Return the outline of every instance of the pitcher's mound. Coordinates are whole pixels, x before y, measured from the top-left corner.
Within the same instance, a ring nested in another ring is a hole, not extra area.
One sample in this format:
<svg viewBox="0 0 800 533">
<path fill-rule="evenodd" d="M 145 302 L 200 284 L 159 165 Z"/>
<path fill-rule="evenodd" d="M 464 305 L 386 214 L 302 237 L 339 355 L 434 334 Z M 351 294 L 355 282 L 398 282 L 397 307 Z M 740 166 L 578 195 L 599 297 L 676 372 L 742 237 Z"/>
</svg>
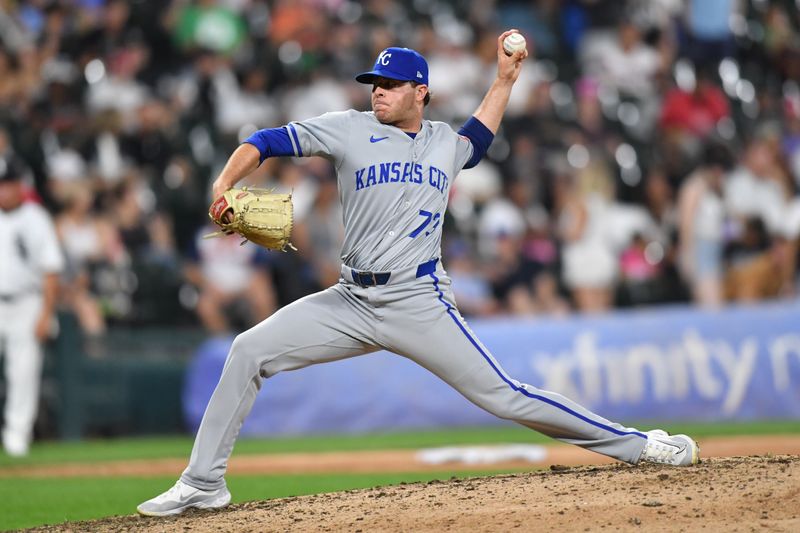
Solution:
<svg viewBox="0 0 800 533">
<path fill-rule="evenodd" d="M 548 470 L 521 474 L 412 484 L 233 505 L 225 510 L 209 512 L 194 511 L 173 518 L 118 517 L 96 521 L 41 528 L 36 531 L 126 531 L 149 532 L 176 531 L 206 532 L 329 531 L 432 531 L 454 531 L 481 532 L 549 530 L 558 531 L 693 531 L 704 529 L 711 531 L 800 531 L 800 456 L 781 455 L 705 459 L 700 465 L 682 468 L 647 465 L 635 467 L 620 464 L 588 467 L 552 467 Z"/>
</svg>

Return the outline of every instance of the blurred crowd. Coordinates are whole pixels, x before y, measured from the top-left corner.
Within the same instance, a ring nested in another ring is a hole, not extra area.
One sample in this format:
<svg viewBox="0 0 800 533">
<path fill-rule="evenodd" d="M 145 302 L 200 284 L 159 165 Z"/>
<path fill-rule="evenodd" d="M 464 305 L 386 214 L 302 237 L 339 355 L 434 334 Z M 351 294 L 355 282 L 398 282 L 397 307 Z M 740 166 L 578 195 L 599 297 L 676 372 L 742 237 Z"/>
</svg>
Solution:
<svg viewBox="0 0 800 533">
<path fill-rule="evenodd" d="M 354 82 L 351 76 L 368 68 L 383 48 L 396 44 L 417 49 L 428 59 L 433 100 L 425 113 L 458 127 L 473 113 L 494 76 L 497 35 L 505 28 L 516 27 L 527 37 L 530 57 L 513 92 L 504 123 L 483 163 L 456 179 L 444 228 L 443 253 L 462 313 L 473 317 L 506 313 L 559 315 L 683 301 L 714 308 L 727 302 L 797 297 L 800 200 L 800 7 L 796 0 L 540 0 L 536 1 L 400 0 L 221 0 L 217 1 L 1 0 L 0 13 L 0 154 L 14 152 L 30 167 L 30 194 L 51 209 L 69 266 L 63 280 L 63 304 L 74 310 L 87 334 L 100 335 L 110 324 L 192 324 L 199 319 L 210 332 L 226 332 L 261 320 L 283 304 L 337 282 L 342 228 L 335 177 L 327 162 L 319 159 L 267 159 L 248 183 L 294 191 L 297 253 L 269 253 L 233 237 L 207 239 L 209 187 L 232 150 L 253 131 L 335 110 L 369 108 L 369 89 Z"/>
</svg>

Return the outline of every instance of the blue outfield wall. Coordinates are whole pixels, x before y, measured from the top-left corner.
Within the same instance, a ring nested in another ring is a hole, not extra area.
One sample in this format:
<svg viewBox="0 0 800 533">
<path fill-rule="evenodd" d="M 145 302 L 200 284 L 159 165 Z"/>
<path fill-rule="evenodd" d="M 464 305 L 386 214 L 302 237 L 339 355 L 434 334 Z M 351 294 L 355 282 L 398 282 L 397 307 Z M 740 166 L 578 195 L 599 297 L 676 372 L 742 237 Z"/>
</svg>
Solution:
<svg viewBox="0 0 800 533">
<path fill-rule="evenodd" d="M 775 418 L 800 420 L 800 301 L 737 307 L 711 312 L 688 307 L 675 307 L 618 312 L 600 317 L 576 316 L 561 320 L 511 318 L 469 321 L 471 327 L 511 377 L 539 388 L 560 392 L 607 418 L 622 423 L 632 420 L 693 421 L 748 420 Z M 383 351 L 373 354 L 283 373 L 266 380 L 241 433 L 249 435 L 298 434 L 320 432 L 355 432 L 407 428 L 432 428 L 497 424 L 502 422 L 473 405 L 430 373 L 406 359 Z M 222 368 L 232 338 L 210 340 L 201 347 L 190 366 L 183 395 L 186 420 L 191 430 L 196 430 Z"/>
</svg>

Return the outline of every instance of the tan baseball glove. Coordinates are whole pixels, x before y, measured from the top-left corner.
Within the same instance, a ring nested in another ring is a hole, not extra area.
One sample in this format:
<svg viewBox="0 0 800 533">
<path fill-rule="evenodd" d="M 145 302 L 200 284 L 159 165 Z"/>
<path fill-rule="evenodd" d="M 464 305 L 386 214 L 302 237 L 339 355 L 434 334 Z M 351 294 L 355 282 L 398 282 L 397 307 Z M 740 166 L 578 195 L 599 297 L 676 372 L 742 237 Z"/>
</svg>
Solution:
<svg viewBox="0 0 800 533">
<path fill-rule="evenodd" d="M 287 246 L 296 250 L 289 240 L 292 231 L 293 207 L 290 194 L 278 194 L 266 189 L 244 187 L 240 189 L 230 189 L 212 203 L 209 209 L 209 217 L 223 230 L 204 236 L 211 237 L 236 233 L 245 239 L 269 249 L 284 251 Z"/>
</svg>

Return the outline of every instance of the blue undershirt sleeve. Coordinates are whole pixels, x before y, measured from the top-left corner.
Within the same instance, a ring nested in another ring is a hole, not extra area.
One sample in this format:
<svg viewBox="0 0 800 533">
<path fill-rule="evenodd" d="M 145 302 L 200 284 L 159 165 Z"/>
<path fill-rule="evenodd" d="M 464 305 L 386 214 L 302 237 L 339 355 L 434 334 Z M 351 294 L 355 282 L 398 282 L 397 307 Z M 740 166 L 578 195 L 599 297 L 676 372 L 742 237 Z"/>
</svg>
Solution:
<svg viewBox="0 0 800 533">
<path fill-rule="evenodd" d="M 479 120 L 472 115 L 459 130 L 457 134 L 467 137 L 473 145 L 473 154 L 469 161 L 465 164 L 464 168 L 471 168 L 477 165 L 486 153 L 494 138 L 494 134 Z"/>
<path fill-rule="evenodd" d="M 274 128 L 258 130 L 242 142 L 255 146 L 260 151 L 260 159 L 259 166 L 267 157 L 284 156 L 293 156 L 297 155 L 294 150 L 286 127 Z"/>
</svg>

